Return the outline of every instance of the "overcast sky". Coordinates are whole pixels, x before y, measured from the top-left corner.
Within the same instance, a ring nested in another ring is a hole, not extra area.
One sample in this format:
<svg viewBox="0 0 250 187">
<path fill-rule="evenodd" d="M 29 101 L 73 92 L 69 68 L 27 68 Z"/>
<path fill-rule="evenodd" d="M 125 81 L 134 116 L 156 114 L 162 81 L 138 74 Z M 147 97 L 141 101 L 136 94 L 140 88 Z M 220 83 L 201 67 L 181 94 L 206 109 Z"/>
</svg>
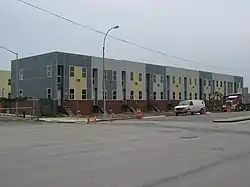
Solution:
<svg viewBox="0 0 250 187">
<path fill-rule="evenodd" d="M 70 0 L 27 0 L 27 2 L 33 3 L 53 12 L 69 18 L 73 20 L 104 32 L 111 27 L 118 24 L 121 27 L 117 30 L 112 31 L 112 35 L 168 54 L 178 56 L 198 62 L 196 63 L 177 60 L 141 49 L 109 38 L 107 44 L 107 56 L 113 58 L 131 60 L 189 68 L 220 72 L 244 76 L 246 85 L 250 86 L 250 1 L 248 0 Z M 53 51 L 61 51 L 78 53 L 96 56 L 102 56 L 102 44 L 103 36 L 96 33 L 66 22 L 57 18 L 37 10 L 21 3 L 16 0 L 0 0 L 0 44 L 19 52 L 21 57 Z M 0 49 L 0 65 L 2 69 L 10 69 L 10 60 L 15 57 L 5 51 Z"/>
</svg>

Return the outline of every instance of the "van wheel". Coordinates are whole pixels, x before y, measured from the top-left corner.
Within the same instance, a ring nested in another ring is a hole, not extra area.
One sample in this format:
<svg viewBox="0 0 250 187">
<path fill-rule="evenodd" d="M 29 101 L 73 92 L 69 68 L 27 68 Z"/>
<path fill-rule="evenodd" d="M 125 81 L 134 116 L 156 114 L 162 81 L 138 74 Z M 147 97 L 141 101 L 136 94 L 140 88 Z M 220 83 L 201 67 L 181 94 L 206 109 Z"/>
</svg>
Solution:
<svg viewBox="0 0 250 187">
<path fill-rule="evenodd" d="M 204 115 L 204 111 L 203 107 L 200 111 L 201 116 L 203 113 Z"/>
<path fill-rule="evenodd" d="M 191 112 L 191 115 L 194 115 L 194 112 Z"/>
<path fill-rule="evenodd" d="M 176 113 L 174 114 L 177 116 L 180 114 Z"/>
</svg>

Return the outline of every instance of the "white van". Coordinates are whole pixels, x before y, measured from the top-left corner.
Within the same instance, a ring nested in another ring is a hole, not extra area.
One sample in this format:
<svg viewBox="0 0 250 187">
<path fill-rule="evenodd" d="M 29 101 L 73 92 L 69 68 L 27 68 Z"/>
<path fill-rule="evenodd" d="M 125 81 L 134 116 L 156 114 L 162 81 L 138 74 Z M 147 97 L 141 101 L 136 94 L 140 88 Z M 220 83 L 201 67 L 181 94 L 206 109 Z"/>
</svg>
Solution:
<svg viewBox="0 0 250 187">
<path fill-rule="evenodd" d="M 200 113 L 202 114 L 205 110 L 205 102 L 202 100 L 183 100 L 185 101 L 180 101 L 180 102 L 174 109 L 174 111 L 177 117 L 180 114 L 187 113 L 191 113 L 192 116 L 195 113 Z"/>
</svg>

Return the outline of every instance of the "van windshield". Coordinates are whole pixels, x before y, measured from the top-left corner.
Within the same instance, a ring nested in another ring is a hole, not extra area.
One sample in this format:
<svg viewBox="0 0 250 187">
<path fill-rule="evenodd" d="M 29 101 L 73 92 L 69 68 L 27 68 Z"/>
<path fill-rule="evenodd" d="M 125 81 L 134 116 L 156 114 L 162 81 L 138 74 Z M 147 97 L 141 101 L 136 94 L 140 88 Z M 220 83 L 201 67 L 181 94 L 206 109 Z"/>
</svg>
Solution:
<svg viewBox="0 0 250 187">
<path fill-rule="evenodd" d="M 186 101 L 181 101 L 178 105 L 180 106 L 189 105 L 190 101 L 188 100 L 184 100 Z"/>
</svg>

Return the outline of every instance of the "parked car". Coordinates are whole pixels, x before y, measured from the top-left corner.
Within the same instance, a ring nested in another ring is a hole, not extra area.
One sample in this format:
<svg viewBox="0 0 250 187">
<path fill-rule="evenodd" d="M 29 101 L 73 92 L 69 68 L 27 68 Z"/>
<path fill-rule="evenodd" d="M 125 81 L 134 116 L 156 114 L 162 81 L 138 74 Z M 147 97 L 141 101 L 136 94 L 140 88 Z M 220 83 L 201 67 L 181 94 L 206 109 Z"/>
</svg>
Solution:
<svg viewBox="0 0 250 187">
<path fill-rule="evenodd" d="M 176 107 L 175 105 L 174 111 L 177 117 L 180 114 L 189 114 L 189 112 L 192 116 L 194 113 L 198 113 L 203 114 L 205 111 L 206 105 L 205 107 L 205 102 L 202 100 L 183 100 L 185 101 L 180 101 L 180 102 Z"/>
</svg>

